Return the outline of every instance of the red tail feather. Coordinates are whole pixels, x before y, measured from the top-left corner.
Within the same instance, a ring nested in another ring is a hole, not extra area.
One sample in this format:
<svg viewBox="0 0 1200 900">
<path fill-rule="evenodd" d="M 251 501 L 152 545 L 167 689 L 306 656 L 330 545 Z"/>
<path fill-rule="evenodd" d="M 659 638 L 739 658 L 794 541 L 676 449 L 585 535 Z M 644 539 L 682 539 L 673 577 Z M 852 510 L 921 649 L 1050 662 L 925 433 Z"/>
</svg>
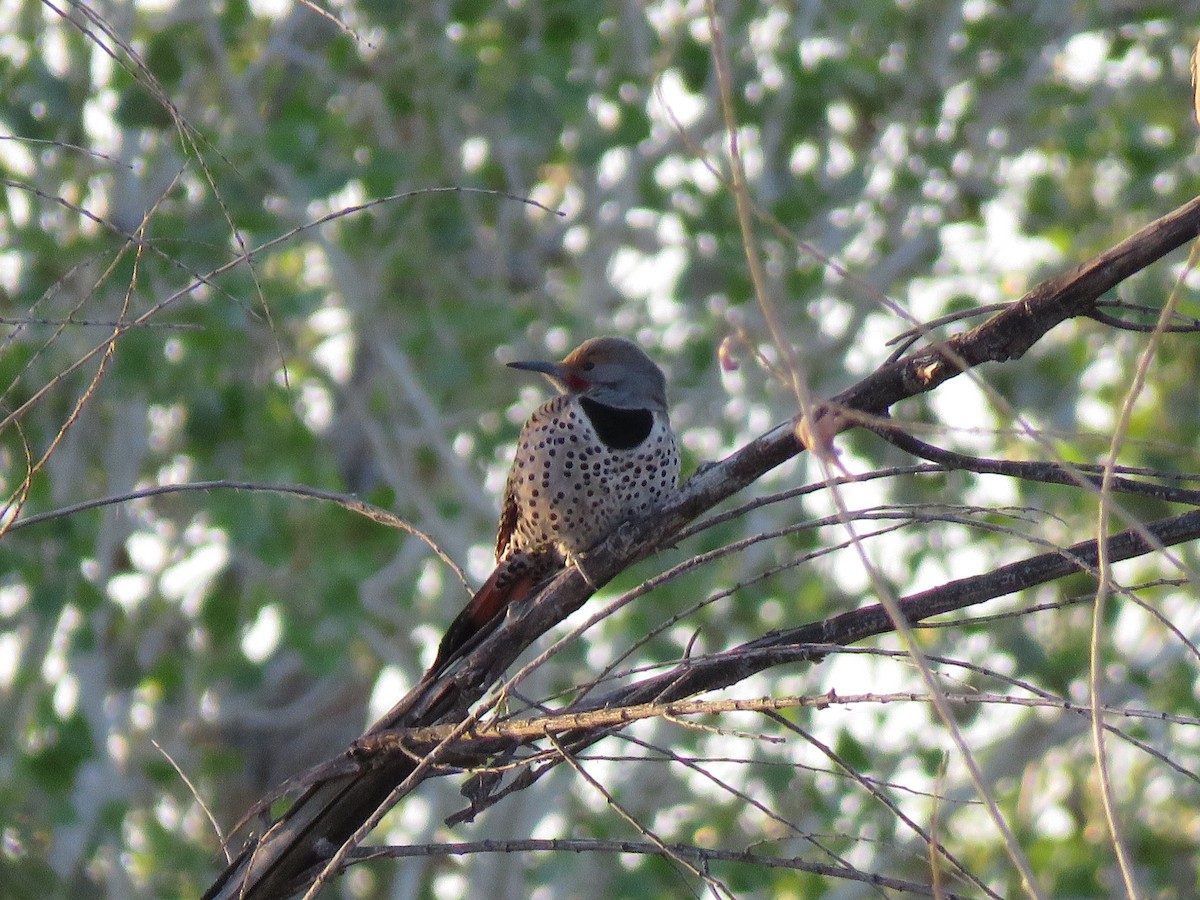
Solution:
<svg viewBox="0 0 1200 900">
<path fill-rule="evenodd" d="M 523 601 L 552 573 L 563 566 L 562 558 L 555 551 L 518 551 L 500 562 L 489 577 L 451 624 L 442 639 L 431 673 L 440 673 L 455 654 L 483 629 L 498 619 L 511 603 Z"/>
</svg>

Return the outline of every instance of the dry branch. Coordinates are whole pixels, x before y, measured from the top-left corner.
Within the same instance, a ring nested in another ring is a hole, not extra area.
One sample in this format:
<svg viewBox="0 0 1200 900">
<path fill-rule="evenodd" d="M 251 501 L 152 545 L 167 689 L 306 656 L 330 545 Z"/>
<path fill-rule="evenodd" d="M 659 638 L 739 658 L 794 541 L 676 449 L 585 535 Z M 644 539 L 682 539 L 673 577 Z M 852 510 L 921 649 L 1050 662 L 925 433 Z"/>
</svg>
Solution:
<svg viewBox="0 0 1200 900">
<path fill-rule="evenodd" d="M 856 418 L 884 416 L 896 402 L 927 392 L 981 363 L 1016 360 L 1052 328 L 1070 318 L 1093 315 L 1098 300 L 1109 289 L 1200 234 L 1200 197 L 1074 270 L 1047 281 L 976 328 L 886 364 L 821 407 L 818 415 L 835 415 L 838 429 L 851 426 Z M 368 755 L 357 744 L 329 765 L 330 774 L 306 781 L 304 794 L 261 836 L 253 840 L 211 888 L 208 897 L 282 898 L 335 872 L 387 808 L 424 779 L 438 773 L 440 747 L 419 759 L 390 754 Z M 466 712 L 530 644 L 581 606 L 594 592 L 576 568 L 562 572 L 538 596 L 512 610 L 450 670 L 437 678 L 425 678 L 363 737 L 366 741 L 393 730 L 458 722 L 457 733 L 465 733 L 476 720 Z M 805 449 L 800 417 L 781 424 L 721 462 L 693 477 L 666 508 L 649 520 L 628 523 L 585 557 L 590 582 L 600 587 L 634 563 L 671 543 L 687 523 Z M 851 643 L 895 628 L 882 609 L 874 606 L 757 640 L 711 664 L 690 664 L 591 702 L 607 706 L 681 698 L 730 683 L 783 660 L 795 661 L 797 643 Z M 1064 549 L 904 599 L 902 609 L 912 622 L 1095 565 L 1095 541 Z M 1194 538 L 1200 533 L 1200 513 L 1192 513 L 1112 537 L 1108 547 L 1113 560 L 1153 552 L 1147 532 L 1164 545 Z"/>
</svg>

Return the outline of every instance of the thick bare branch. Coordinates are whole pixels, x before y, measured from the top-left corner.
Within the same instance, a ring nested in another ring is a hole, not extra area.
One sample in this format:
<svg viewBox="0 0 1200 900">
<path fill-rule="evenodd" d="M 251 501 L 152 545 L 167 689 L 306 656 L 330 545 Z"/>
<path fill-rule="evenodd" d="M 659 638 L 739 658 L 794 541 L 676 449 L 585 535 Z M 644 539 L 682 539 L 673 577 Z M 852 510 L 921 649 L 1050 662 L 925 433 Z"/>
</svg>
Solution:
<svg viewBox="0 0 1200 900">
<path fill-rule="evenodd" d="M 650 519 L 626 524 L 584 558 L 588 579 L 573 567 L 558 575 L 539 595 L 509 613 L 441 676 L 424 678 L 400 703 L 367 732 L 366 739 L 396 729 L 459 721 L 464 732 L 474 720 L 465 713 L 532 642 L 581 606 L 593 592 L 629 566 L 672 542 L 685 524 L 805 449 L 803 434 L 811 433 L 798 417 L 772 429 L 731 456 L 693 477 L 666 508 Z M 895 403 L 928 391 L 980 364 L 1018 359 L 1052 328 L 1070 318 L 1091 315 L 1102 294 L 1200 233 L 1199 197 L 1076 269 L 1047 281 L 976 328 L 886 364 L 821 407 L 817 415 L 834 416 L 836 431 L 853 426 L 856 418 L 885 415 Z M 354 774 L 333 776 L 312 785 L 264 835 L 252 843 L 213 885 L 207 897 L 283 897 L 310 880 L 334 848 L 341 848 L 327 867 L 334 870 L 385 808 L 433 772 L 436 751 L 420 761 L 392 756 L 369 764 Z M 738 680 L 796 654 L 784 649 L 796 643 L 850 643 L 894 628 L 884 611 L 877 607 L 844 614 L 803 628 L 765 637 L 742 648 L 737 657 L 644 681 L 634 689 L 594 701 L 607 704 L 680 698 Z M 991 590 L 1007 593 L 1095 565 L 1095 542 L 1004 567 L 967 587 L 961 581 L 905 599 L 902 609 L 912 622 L 978 601 Z M 1165 545 L 1200 535 L 1200 512 L 1113 537 L 1109 550 L 1113 560 L 1153 551 L 1146 531 Z"/>
</svg>

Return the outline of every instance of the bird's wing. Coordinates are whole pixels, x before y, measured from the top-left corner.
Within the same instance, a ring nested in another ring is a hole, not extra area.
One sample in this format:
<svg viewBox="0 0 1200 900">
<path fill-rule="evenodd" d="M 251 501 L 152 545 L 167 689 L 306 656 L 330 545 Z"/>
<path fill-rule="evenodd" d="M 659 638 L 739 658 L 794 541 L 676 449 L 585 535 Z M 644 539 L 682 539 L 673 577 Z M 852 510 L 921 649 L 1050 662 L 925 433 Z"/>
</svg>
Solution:
<svg viewBox="0 0 1200 900">
<path fill-rule="evenodd" d="M 514 550 L 519 548 L 514 546 L 515 531 L 518 519 L 518 506 L 511 473 L 506 487 L 498 527 L 496 546 L 496 559 L 501 562 Z"/>
</svg>

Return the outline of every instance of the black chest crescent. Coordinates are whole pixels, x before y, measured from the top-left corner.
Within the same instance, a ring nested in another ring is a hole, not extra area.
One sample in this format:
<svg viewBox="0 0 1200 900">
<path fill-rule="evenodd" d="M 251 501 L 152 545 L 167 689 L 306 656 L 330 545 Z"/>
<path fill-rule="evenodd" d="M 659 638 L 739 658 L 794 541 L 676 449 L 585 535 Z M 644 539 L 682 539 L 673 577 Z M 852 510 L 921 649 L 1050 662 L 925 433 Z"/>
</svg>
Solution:
<svg viewBox="0 0 1200 900">
<path fill-rule="evenodd" d="M 581 396 L 579 402 L 597 435 L 604 444 L 611 449 L 626 450 L 636 448 L 649 436 L 654 424 L 654 418 L 652 412 L 646 409 L 622 409 L 606 405 Z"/>
</svg>

